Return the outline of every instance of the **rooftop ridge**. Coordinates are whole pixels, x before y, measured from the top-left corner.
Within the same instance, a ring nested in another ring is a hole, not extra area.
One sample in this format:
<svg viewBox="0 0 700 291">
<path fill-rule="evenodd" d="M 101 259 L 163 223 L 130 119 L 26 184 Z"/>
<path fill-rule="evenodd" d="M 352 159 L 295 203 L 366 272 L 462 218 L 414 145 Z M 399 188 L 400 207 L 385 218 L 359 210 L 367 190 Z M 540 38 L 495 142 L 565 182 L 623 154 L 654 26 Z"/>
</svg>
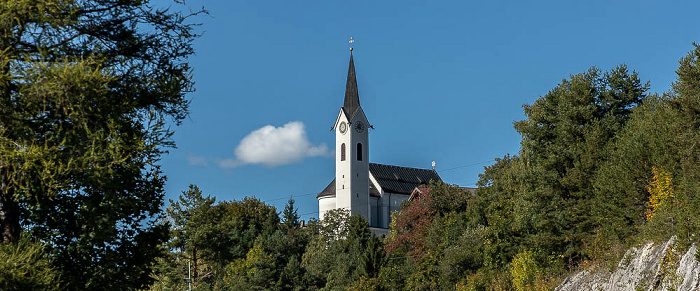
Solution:
<svg viewBox="0 0 700 291">
<path fill-rule="evenodd" d="M 371 165 L 376 165 L 390 167 L 398 168 L 413 169 L 430 171 L 434 171 L 433 169 L 425 168 L 410 167 L 402 166 L 391 165 L 387 164 L 375 163 L 368 163 Z"/>
</svg>

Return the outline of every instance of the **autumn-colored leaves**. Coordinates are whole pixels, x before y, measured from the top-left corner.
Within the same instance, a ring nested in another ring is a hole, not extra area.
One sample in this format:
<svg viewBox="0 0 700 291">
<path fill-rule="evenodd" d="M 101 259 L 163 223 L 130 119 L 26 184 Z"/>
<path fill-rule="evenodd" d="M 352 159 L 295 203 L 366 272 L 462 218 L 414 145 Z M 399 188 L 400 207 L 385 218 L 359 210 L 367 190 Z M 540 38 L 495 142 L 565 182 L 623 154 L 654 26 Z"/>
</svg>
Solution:
<svg viewBox="0 0 700 291">
<path fill-rule="evenodd" d="M 674 197 L 674 192 L 672 180 L 672 174 L 662 168 L 652 167 L 652 179 L 648 184 L 646 188 L 649 193 L 649 201 L 647 202 L 646 219 L 648 222 L 653 218 L 657 211 L 657 210 Z"/>
</svg>

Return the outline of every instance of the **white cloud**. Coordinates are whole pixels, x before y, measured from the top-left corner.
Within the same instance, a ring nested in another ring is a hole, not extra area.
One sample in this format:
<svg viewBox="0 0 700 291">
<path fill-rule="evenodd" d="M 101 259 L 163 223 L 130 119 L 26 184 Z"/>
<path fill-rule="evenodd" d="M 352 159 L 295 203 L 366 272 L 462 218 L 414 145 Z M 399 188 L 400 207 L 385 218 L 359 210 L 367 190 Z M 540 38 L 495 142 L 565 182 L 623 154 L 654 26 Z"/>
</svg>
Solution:
<svg viewBox="0 0 700 291">
<path fill-rule="evenodd" d="M 208 162 L 206 158 L 198 156 L 190 155 L 187 158 L 190 165 L 199 166 L 207 166 L 208 164 Z"/>
<path fill-rule="evenodd" d="M 277 127 L 270 125 L 265 126 L 252 132 L 243 138 L 234 152 L 236 159 L 223 159 L 218 162 L 219 166 L 227 168 L 235 167 L 246 164 L 261 164 L 269 166 L 279 166 L 298 162 L 308 157 L 323 156 L 332 156 L 332 153 L 325 144 L 315 146 L 308 140 L 303 123 L 298 121 L 294 121 L 288 123 L 281 127 Z"/>
</svg>

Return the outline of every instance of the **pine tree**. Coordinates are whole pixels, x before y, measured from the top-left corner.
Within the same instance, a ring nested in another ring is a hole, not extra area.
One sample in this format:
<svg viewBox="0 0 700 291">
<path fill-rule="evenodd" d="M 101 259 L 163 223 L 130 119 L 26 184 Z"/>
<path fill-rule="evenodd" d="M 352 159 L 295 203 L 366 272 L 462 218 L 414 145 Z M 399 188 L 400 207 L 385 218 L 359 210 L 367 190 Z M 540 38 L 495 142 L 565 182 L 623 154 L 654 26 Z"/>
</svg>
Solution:
<svg viewBox="0 0 700 291">
<path fill-rule="evenodd" d="M 295 202 L 293 198 L 290 198 L 285 206 L 285 207 L 282 214 L 282 222 L 286 227 L 288 229 L 299 227 L 300 224 L 299 217 L 298 213 L 296 208 L 294 208 L 294 204 Z"/>
</svg>

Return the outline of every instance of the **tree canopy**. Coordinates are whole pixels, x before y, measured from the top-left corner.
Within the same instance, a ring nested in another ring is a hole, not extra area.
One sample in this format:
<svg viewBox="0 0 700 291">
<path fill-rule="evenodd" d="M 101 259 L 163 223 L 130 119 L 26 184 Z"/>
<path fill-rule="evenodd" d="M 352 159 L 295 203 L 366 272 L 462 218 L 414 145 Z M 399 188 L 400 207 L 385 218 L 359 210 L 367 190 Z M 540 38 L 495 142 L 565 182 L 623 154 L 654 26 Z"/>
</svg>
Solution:
<svg viewBox="0 0 700 291">
<path fill-rule="evenodd" d="M 152 5 L 148 1 L 122 0 L 55 1 L 51 0 L 14 0 L 0 2 L 0 148 L 0 241 L 16 242 L 23 230 L 46 242 L 61 278 L 69 289 L 119 289 L 143 287 L 149 282 L 150 264 L 160 253 L 157 245 L 167 239 L 167 228 L 157 224 L 163 202 L 165 177 L 158 166 L 159 157 L 172 143 L 169 123 L 178 124 L 187 114 L 188 102 L 184 95 L 193 89 L 187 57 L 193 53 L 192 41 L 197 37 L 187 15 Z"/>
</svg>

